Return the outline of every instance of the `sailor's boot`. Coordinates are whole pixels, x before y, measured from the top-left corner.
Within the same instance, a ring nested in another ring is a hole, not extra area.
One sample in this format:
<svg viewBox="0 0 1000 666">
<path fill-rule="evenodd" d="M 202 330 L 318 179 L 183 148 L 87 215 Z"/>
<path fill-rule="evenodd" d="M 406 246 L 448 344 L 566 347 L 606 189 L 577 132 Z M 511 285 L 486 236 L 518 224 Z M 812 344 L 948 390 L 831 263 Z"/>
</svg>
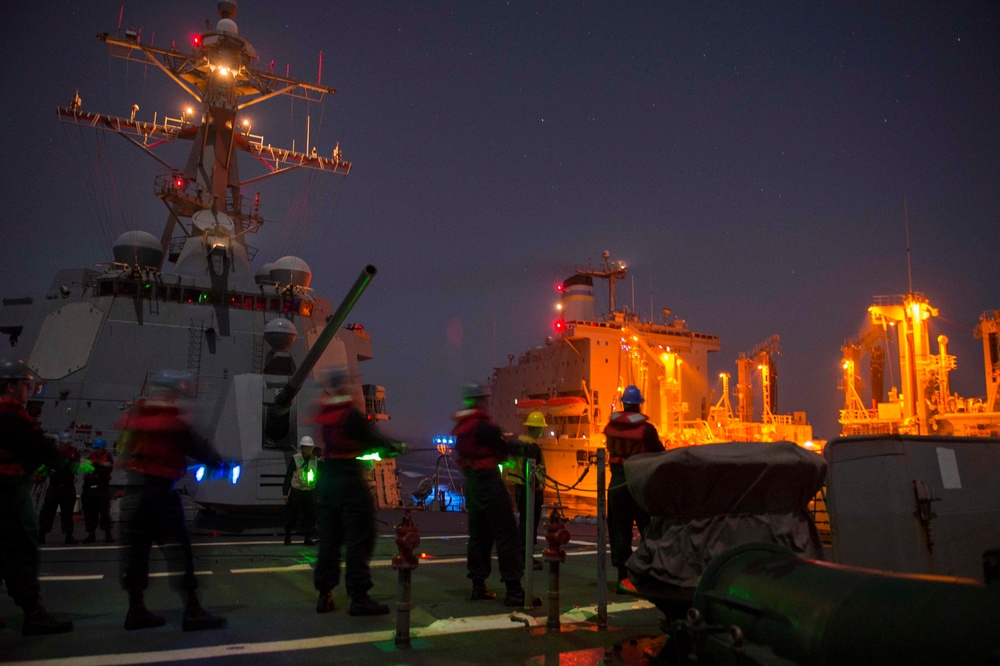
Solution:
<svg viewBox="0 0 1000 666">
<path fill-rule="evenodd" d="M 47 612 L 38 600 L 24 607 L 25 617 L 21 635 L 28 636 L 63 633 L 72 631 L 73 623 L 68 620 L 58 620 Z"/>
<path fill-rule="evenodd" d="M 316 609 L 316 613 L 326 613 L 334 611 L 336 607 L 332 597 L 332 591 L 328 589 L 318 591 L 319 592 Z"/>
<path fill-rule="evenodd" d="M 523 607 L 525 604 L 525 592 L 519 580 L 505 581 L 507 591 L 503 602 L 506 607 Z M 540 606 L 542 602 L 541 597 L 532 597 L 531 606 Z"/>
<path fill-rule="evenodd" d="M 153 614 L 146 607 L 144 603 L 144 593 L 141 591 L 129 591 L 129 609 L 126 616 L 124 627 L 127 630 L 135 630 L 159 627 L 164 625 L 166 621 L 165 617 Z"/>
<path fill-rule="evenodd" d="M 471 601 L 484 600 L 495 600 L 497 597 L 496 593 L 490 590 L 486 585 L 484 580 L 480 579 L 473 579 L 473 587 L 471 597 Z"/>
<path fill-rule="evenodd" d="M 367 595 L 353 599 L 349 609 L 349 615 L 354 616 L 374 616 L 387 614 L 391 611 L 387 605 L 377 602 L 372 599 Z"/>
<path fill-rule="evenodd" d="M 193 590 L 188 593 L 188 598 L 182 621 L 182 629 L 185 631 L 195 631 L 222 628 L 226 626 L 227 622 L 224 617 L 214 615 L 203 609 L 196 594 Z"/>
</svg>

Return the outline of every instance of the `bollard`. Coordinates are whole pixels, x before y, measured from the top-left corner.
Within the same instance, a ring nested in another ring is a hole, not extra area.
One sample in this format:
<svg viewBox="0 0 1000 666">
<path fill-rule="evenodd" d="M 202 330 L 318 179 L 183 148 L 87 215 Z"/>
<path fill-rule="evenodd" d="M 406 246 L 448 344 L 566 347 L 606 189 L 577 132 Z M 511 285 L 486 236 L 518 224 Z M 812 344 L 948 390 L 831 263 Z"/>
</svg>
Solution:
<svg viewBox="0 0 1000 666">
<path fill-rule="evenodd" d="M 607 584 L 607 528 L 606 515 L 607 511 L 606 492 L 606 449 L 601 448 L 596 452 L 597 520 L 597 624 L 599 629 L 606 629 L 608 625 L 607 612 L 608 599 Z"/>
<path fill-rule="evenodd" d="M 559 579 L 560 563 L 565 561 L 566 553 L 561 547 L 570 541 L 570 534 L 565 526 L 565 522 L 560 505 L 555 505 L 552 510 L 546 528 L 546 541 L 548 545 L 543 551 L 543 560 L 549 564 L 549 583 L 547 628 L 558 630 L 560 626 L 560 600 Z"/>
<path fill-rule="evenodd" d="M 410 510 L 406 508 L 399 524 L 395 526 L 398 554 L 392 557 L 392 565 L 398 572 L 396 625 L 395 642 L 396 647 L 406 648 L 410 646 L 411 574 L 418 564 L 418 558 L 413 552 L 420 542 L 418 526 L 413 522 Z"/>
<path fill-rule="evenodd" d="M 533 480 L 535 469 L 535 461 L 527 457 L 525 473 L 525 508 L 521 520 L 525 526 L 524 532 L 525 537 L 524 568 L 524 582 L 525 596 L 524 609 L 529 610 L 533 609 L 534 592 L 533 555 L 536 527 L 534 523 L 534 513 L 535 491 L 533 487 Z"/>
</svg>

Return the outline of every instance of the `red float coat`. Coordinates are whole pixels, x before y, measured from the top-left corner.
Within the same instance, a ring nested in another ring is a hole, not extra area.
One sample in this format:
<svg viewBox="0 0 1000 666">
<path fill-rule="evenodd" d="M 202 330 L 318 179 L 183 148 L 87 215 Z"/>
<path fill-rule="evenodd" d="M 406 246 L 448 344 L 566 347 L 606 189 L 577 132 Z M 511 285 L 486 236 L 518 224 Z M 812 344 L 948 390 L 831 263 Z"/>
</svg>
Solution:
<svg viewBox="0 0 1000 666">
<path fill-rule="evenodd" d="M 392 443 L 378 434 L 365 415 L 353 406 L 353 401 L 350 395 L 324 395 L 316 403 L 317 410 L 312 422 L 320 426 L 324 460 L 344 459 L 353 459 L 377 451 L 381 456 L 398 454 Z"/>
<path fill-rule="evenodd" d="M 455 449 L 456 461 L 460 467 L 478 470 L 494 469 L 511 455 L 517 452 L 515 447 L 507 443 L 498 427 L 494 425 L 486 412 L 476 407 L 457 411 L 452 417 L 456 422 L 451 434 L 456 437 Z"/>
<path fill-rule="evenodd" d="M 127 469 L 151 476 L 169 479 L 175 482 L 185 474 L 187 457 L 192 456 L 204 462 L 215 465 L 221 462 L 218 456 L 196 437 L 190 425 L 182 416 L 179 406 L 174 400 L 158 398 L 141 399 L 116 424 L 122 431 L 122 437 L 124 465 Z"/>
<path fill-rule="evenodd" d="M 608 460 L 609 464 L 622 464 L 624 460 L 638 453 L 655 452 L 664 450 L 655 427 L 648 423 L 647 416 L 638 412 L 616 412 L 611 415 L 610 420 L 604 431 L 607 440 Z"/>
</svg>

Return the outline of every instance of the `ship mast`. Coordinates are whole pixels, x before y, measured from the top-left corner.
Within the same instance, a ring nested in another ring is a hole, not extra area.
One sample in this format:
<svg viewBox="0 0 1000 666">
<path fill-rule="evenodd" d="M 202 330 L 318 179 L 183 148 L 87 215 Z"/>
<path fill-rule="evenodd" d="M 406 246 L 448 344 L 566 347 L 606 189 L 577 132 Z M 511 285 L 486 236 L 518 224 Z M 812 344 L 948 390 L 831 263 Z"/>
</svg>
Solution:
<svg viewBox="0 0 1000 666">
<path fill-rule="evenodd" d="M 56 109 L 61 120 L 115 132 L 171 170 L 156 179 L 156 194 L 168 208 L 168 217 L 161 239 L 164 259 L 174 261 L 176 274 L 204 277 L 207 266 L 213 287 L 233 287 L 226 278 L 233 274 L 252 281 L 245 235 L 260 228 L 264 221 L 259 212 L 259 200 L 245 201 L 240 189 L 246 184 L 303 167 L 346 176 L 352 165 L 342 157 L 338 143 L 330 157 L 320 157 L 315 148 L 306 147 L 305 153 L 265 145 L 262 136 L 252 134 L 249 119 L 240 120 L 240 112 L 251 105 L 283 95 L 319 103 L 334 88 L 303 82 L 256 68 L 257 55 L 250 43 L 240 35 L 235 21 L 236 1 L 218 2 L 219 21 L 214 29 L 194 37 L 190 54 L 142 44 L 136 32 L 127 30 L 123 39 L 106 33 L 96 36 L 108 45 L 110 56 L 156 67 L 193 99 L 193 105 L 177 119 L 167 117 L 151 123 L 136 120 L 136 105 L 127 119 L 82 111 L 77 97 L 71 106 Z M 151 150 L 176 138 L 193 142 L 184 168 L 173 167 Z M 268 168 L 268 173 L 240 183 L 236 151 L 249 153 Z M 179 225 L 181 238 L 173 239 Z"/>
<path fill-rule="evenodd" d="M 615 305 L 615 295 L 616 289 L 615 280 L 627 279 L 627 272 L 626 265 L 622 261 L 610 262 L 610 251 L 606 250 L 602 254 L 602 270 L 576 269 L 576 274 L 593 278 L 598 278 L 607 279 L 609 283 L 609 316 L 616 312 Z"/>
</svg>

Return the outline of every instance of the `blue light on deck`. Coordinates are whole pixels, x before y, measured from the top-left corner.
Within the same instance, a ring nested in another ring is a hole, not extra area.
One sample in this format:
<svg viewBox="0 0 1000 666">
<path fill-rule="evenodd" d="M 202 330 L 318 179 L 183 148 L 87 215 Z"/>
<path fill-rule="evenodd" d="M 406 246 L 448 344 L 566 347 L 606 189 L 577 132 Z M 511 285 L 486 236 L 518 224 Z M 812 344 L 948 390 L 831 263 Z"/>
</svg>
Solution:
<svg viewBox="0 0 1000 666">
<path fill-rule="evenodd" d="M 234 465 L 231 470 L 230 476 L 231 478 L 231 484 L 236 485 L 240 477 L 241 473 L 241 465 Z"/>
<path fill-rule="evenodd" d="M 206 472 L 206 467 L 203 465 L 198 465 L 195 470 L 195 477 L 196 481 L 200 483 L 204 479 Z"/>
</svg>

